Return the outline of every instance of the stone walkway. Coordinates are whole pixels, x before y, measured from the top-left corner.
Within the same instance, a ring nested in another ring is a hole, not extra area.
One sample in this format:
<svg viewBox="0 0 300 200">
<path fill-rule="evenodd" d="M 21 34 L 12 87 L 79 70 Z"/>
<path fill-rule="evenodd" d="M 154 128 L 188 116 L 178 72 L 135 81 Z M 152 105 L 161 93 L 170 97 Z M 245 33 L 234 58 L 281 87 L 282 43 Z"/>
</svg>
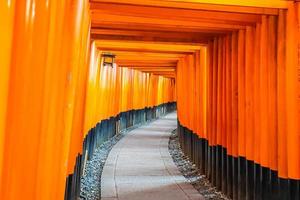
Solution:
<svg viewBox="0 0 300 200">
<path fill-rule="evenodd" d="M 104 167 L 101 183 L 101 192 L 102 200 L 205 200 L 185 179 L 178 170 L 171 157 L 168 150 L 168 144 L 170 133 L 177 127 L 177 122 L 176 113 L 171 113 L 165 117 L 157 120 L 149 124 L 136 129 L 129 133 L 114 146 L 109 155 Z"/>
</svg>

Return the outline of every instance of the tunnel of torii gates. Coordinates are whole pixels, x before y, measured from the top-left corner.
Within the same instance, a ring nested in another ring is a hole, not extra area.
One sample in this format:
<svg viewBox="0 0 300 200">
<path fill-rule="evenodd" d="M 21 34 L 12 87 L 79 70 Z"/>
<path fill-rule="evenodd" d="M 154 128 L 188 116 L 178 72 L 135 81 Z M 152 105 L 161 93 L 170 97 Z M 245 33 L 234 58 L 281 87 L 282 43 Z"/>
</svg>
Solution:
<svg viewBox="0 0 300 200">
<path fill-rule="evenodd" d="M 15 0 L 1 0 L 0 7 L 0 171 L 1 200 L 55 200 L 64 199 L 67 192 L 77 198 L 81 174 L 85 163 L 97 145 L 132 125 L 158 117 L 177 108 L 178 118 L 178 131 L 182 149 L 217 188 L 233 199 L 299 199 L 300 163 L 300 3 L 296 1 L 272 0 L 254 0 L 248 1 L 226 0 Z"/>
</svg>

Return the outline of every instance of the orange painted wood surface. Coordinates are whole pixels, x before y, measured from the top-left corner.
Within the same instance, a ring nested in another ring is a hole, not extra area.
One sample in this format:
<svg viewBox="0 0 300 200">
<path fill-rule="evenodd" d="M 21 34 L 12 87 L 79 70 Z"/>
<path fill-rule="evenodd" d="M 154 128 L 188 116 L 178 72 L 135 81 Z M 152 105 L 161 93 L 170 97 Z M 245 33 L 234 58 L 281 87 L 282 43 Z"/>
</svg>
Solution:
<svg viewBox="0 0 300 200">
<path fill-rule="evenodd" d="M 243 157 L 277 172 L 281 178 L 299 179 L 300 175 L 299 130 L 299 72 L 299 25 L 299 3 L 290 2 L 288 10 L 280 10 L 278 16 L 262 15 L 261 21 L 252 26 L 248 26 L 244 29 L 227 34 L 223 36 L 216 37 L 208 42 L 207 49 L 207 65 L 203 64 L 195 56 L 194 60 L 198 63 L 199 69 L 190 70 L 191 60 L 181 59 L 177 67 L 177 99 L 179 118 L 182 125 L 186 126 L 201 138 L 207 139 L 210 146 L 221 145 L 227 149 L 227 153 L 235 157 Z M 193 81 L 183 82 L 194 76 L 199 85 L 198 78 L 203 76 L 196 73 L 206 73 L 207 92 L 202 91 L 197 84 L 194 98 L 189 95 L 187 99 L 185 93 L 191 92 L 191 84 L 195 84 Z M 192 99 L 198 99 L 198 94 L 206 99 L 205 110 L 199 105 L 200 101 L 196 103 Z M 203 125 L 203 121 L 193 125 L 188 121 L 192 119 L 200 120 L 207 119 L 205 129 L 197 127 Z M 191 103 L 195 104 L 192 112 L 185 113 Z M 184 116 L 180 113 L 196 116 Z M 203 72 L 204 67 L 209 70 Z"/>
<path fill-rule="evenodd" d="M 300 41 L 300 3 L 295 1 L 217 1 L 211 5 L 211 1 L 175 0 L 146 0 L 142 1 L 128 0 L 59 0 L 20 1 L 12 0 L 3 0 L 0 4 L 0 149 L 0 185 L 1 199 L 12 200 L 18 199 L 43 200 L 63 199 L 66 176 L 73 171 L 76 155 L 81 152 L 83 138 L 99 121 L 129 110 L 155 106 L 160 104 L 177 100 L 178 116 L 181 124 L 193 131 L 198 137 L 207 139 L 210 146 L 220 145 L 227 149 L 228 154 L 235 157 L 240 156 L 278 172 L 280 178 L 300 179 L 300 83 L 299 79 L 300 63 L 299 49 Z M 116 55 L 116 67 L 103 67 L 102 52 L 110 52 Z"/>
<path fill-rule="evenodd" d="M 81 152 L 83 139 L 88 130 L 94 127 L 97 122 L 115 115 L 123 111 L 155 106 L 162 103 L 174 101 L 175 80 L 168 78 L 148 74 L 132 69 L 116 67 L 112 68 L 101 66 L 100 50 L 90 41 L 90 32 L 91 18 L 88 1 L 75 0 L 55 1 L 21 1 L 17 3 L 12 0 L 1 2 L 1 31 L 0 36 L 2 45 L 1 49 L 0 86 L 1 91 L 0 110 L 0 173 L 1 199 L 13 200 L 18 199 L 43 200 L 64 199 L 66 175 L 73 172 L 76 155 Z"/>
</svg>

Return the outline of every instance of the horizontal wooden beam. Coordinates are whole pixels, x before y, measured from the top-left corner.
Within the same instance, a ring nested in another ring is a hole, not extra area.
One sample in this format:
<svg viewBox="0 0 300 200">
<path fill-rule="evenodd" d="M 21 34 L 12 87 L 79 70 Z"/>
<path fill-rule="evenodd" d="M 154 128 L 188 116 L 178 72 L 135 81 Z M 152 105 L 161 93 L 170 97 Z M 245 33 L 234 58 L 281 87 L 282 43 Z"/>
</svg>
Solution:
<svg viewBox="0 0 300 200">
<path fill-rule="evenodd" d="M 109 51 L 109 52 L 117 55 L 119 52 L 126 53 L 130 54 L 135 52 L 143 54 L 149 54 L 166 55 L 177 55 L 183 57 L 187 55 L 191 55 L 194 53 L 192 52 L 177 52 L 171 51 L 155 50 L 151 50 L 139 49 L 139 50 L 124 48 L 119 48 L 114 50 L 109 48 L 110 47 L 100 47 L 102 48 L 97 47 L 99 51 Z"/>
<path fill-rule="evenodd" d="M 156 65 L 163 64 L 175 65 L 177 64 L 177 60 L 149 60 L 145 59 L 135 60 L 129 60 L 123 59 L 121 60 L 117 58 L 115 61 L 117 63 L 128 63 L 145 64 L 158 64 Z"/>
<path fill-rule="evenodd" d="M 174 53 L 178 54 L 187 55 L 191 55 L 196 51 L 189 50 L 191 51 L 175 50 L 169 49 L 169 50 L 151 49 L 145 49 L 139 48 L 141 49 L 133 48 L 132 48 L 112 47 L 97 47 L 98 50 L 104 52 L 125 51 L 123 52 L 126 52 L 137 51 L 145 53 L 158 53 L 165 54 L 163 53 L 170 54 Z"/>
<path fill-rule="evenodd" d="M 212 38 L 216 36 L 219 36 L 219 34 L 202 32 L 197 33 L 193 32 L 187 32 L 177 31 L 179 32 L 171 31 L 167 31 L 147 30 L 139 30 L 137 26 L 136 29 L 124 29 L 116 28 L 118 29 L 102 28 L 92 28 L 91 30 L 91 34 L 100 35 L 107 35 L 126 36 L 133 36 L 158 37 L 180 38 L 185 37 L 191 37 L 195 39 L 199 39 L 208 38 L 208 37 Z"/>
<path fill-rule="evenodd" d="M 137 58 L 125 57 L 118 57 L 116 60 L 116 62 L 133 62 L 146 61 L 150 61 L 148 62 L 153 61 L 151 62 L 156 61 L 166 61 L 161 63 L 164 63 L 173 62 L 177 61 L 176 62 L 180 60 L 180 58 L 167 58 L 151 57 L 141 57 Z"/>
<path fill-rule="evenodd" d="M 148 52 L 130 51 L 111 51 L 109 52 L 115 55 L 120 58 L 121 58 L 125 57 L 129 59 L 132 58 L 167 58 L 182 58 L 186 56 L 186 54 L 180 53 L 175 53 L 177 52 L 171 53 L 164 53 Z"/>
<path fill-rule="evenodd" d="M 174 62 L 179 60 L 181 60 L 179 59 L 183 57 L 166 57 L 160 56 L 162 57 L 156 56 L 146 56 L 140 57 L 142 56 L 128 55 L 123 56 L 117 55 L 116 56 L 116 61 L 124 61 L 122 62 L 129 61 L 154 61 L 152 60 L 161 61 L 172 61 Z"/>
<path fill-rule="evenodd" d="M 147 30 L 122 29 L 118 28 L 117 29 L 103 28 L 92 28 L 91 30 L 91 34 L 95 36 L 101 37 L 102 36 L 120 36 L 124 37 L 141 38 L 140 40 L 149 40 L 148 37 L 152 40 L 164 39 L 163 41 L 169 42 L 167 41 L 169 40 L 173 40 L 171 41 L 177 40 L 190 41 L 199 43 L 199 41 L 206 41 L 207 39 L 211 39 L 217 36 L 221 36 L 221 33 L 217 33 L 195 32 L 185 32 L 179 31 L 181 32 L 169 31 Z"/>
<path fill-rule="evenodd" d="M 202 0 L 179 1 L 161 0 L 103 0 L 91 0 L 91 2 L 103 2 L 121 4 L 119 3 L 125 4 L 136 5 L 151 6 L 158 7 L 177 8 L 188 9 L 201 10 L 218 11 L 236 13 L 242 13 L 261 14 L 274 15 L 278 15 L 278 8 L 287 8 L 287 3 L 282 0 L 266 0 L 244 1 L 238 1 L 212 0 L 208 1 Z"/>
<path fill-rule="evenodd" d="M 155 75 L 168 76 L 176 76 L 176 73 L 174 72 L 170 73 L 168 72 L 148 72 L 151 73 Z M 147 72 L 145 72 L 145 73 L 149 73 Z"/>
<path fill-rule="evenodd" d="M 206 46 L 196 43 L 182 43 L 162 42 L 154 42 L 134 41 L 127 41 L 107 40 L 96 40 L 95 42 L 97 47 L 98 45 L 105 46 L 112 46 L 131 47 L 135 47 L 139 48 L 140 47 L 159 48 L 168 48 L 185 49 L 196 50 L 200 50 Z"/>
<path fill-rule="evenodd" d="M 203 36 L 203 37 L 184 34 L 176 36 L 172 36 L 172 32 L 162 32 L 158 35 L 154 34 L 146 34 L 150 31 L 137 31 L 141 34 L 137 35 L 134 35 L 126 34 L 131 31 L 129 31 L 126 33 L 121 33 L 120 31 L 113 29 L 104 29 L 105 31 L 101 33 L 100 31 L 96 31 L 99 33 L 93 33 L 95 29 L 92 29 L 91 39 L 96 40 L 117 40 L 138 41 L 146 41 L 163 42 L 163 41 L 167 42 L 171 42 L 192 43 L 197 43 L 206 44 L 216 36 L 221 34 L 214 34 L 214 36 Z"/>
<path fill-rule="evenodd" d="M 147 66 L 145 67 L 139 66 L 131 66 L 133 67 L 129 67 L 129 68 L 141 70 L 156 70 L 161 71 L 159 70 L 170 71 L 175 71 L 176 69 L 176 67 L 174 66 L 164 66 L 166 67 L 160 66 L 155 67 L 151 66 Z"/>
<path fill-rule="evenodd" d="M 166 63 L 143 63 L 127 62 L 117 62 L 117 65 L 124 67 L 149 67 L 147 66 L 152 67 L 156 67 L 154 66 L 161 67 L 174 67 L 177 65 Z"/>
<path fill-rule="evenodd" d="M 146 25 L 126 23 L 98 23 L 92 22 L 91 27 L 93 29 L 109 29 L 128 30 L 151 31 L 175 32 L 190 33 L 195 33 L 195 34 L 199 33 L 218 34 L 227 34 L 232 32 L 232 30 L 224 29 L 209 29 L 207 28 L 199 29 L 199 27 L 195 28 L 191 27 L 190 28 L 184 27 L 186 28 L 179 28 L 175 26 L 162 26 L 153 24 L 153 25 L 148 24 Z"/>
<path fill-rule="evenodd" d="M 154 72 L 149 72 L 150 73 L 154 75 L 161 76 L 167 76 L 172 77 L 176 77 L 176 74 L 174 73 L 168 73 Z M 144 72 L 144 73 L 148 73 L 148 72 Z"/>
<path fill-rule="evenodd" d="M 140 41 L 155 41 L 159 42 L 163 41 L 174 42 L 198 42 L 202 44 L 208 44 L 209 39 L 207 38 L 203 39 L 199 39 L 185 38 L 172 38 L 154 37 L 136 36 L 121 36 L 111 35 L 107 35 L 91 34 L 91 38 L 97 40 L 97 39 L 106 40 L 104 39 L 111 40 L 121 40 Z"/>
<path fill-rule="evenodd" d="M 130 5 L 126 4 L 104 3 L 97 2 L 91 4 L 91 8 L 93 13 L 111 14 L 123 16 L 149 17 L 151 17 L 174 20 L 185 20 L 194 21 L 213 20 L 222 23 L 250 25 L 257 22 L 261 21 L 260 15 L 254 14 L 248 14 L 234 13 L 214 11 L 199 10 L 189 9 L 173 8 L 157 7 L 150 6 Z M 123 11 L 126 10 L 126 12 Z M 155 15 L 152 14 L 155 13 Z"/>
<path fill-rule="evenodd" d="M 95 43 L 98 49 L 104 51 L 110 50 L 115 51 L 122 50 L 123 52 L 126 48 L 127 51 L 154 52 L 159 52 L 159 51 L 167 53 L 168 52 L 180 52 L 191 53 L 204 48 L 206 47 L 201 44 L 188 44 L 161 42 L 162 43 L 154 42 L 148 42 L 130 41 L 104 40 L 96 40 Z"/>
<path fill-rule="evenodd" d="M 173 72 L 169 73 L 170 72 L 144 72 L 147 73 L 151 73 L 155 75 L 167 75 L 174 76 L 177 75 Z"/>
<path fill-rule="evenodd" d="M 245 25 L 234 24 L 230 24 L 225 22 L 219 23 L 213 20 L 202 21 L 180 20 L 168 19 L 166 18 L 164 19 L 152 17 L 142 17 L 130 16 L 118 15 L 108 14 L 96 12 L 92 14 L 92 27 L 97 27 L 97 24 L 104 24 L 108 25 L 110 24 L 122 26 L 120 25 L 135 25 L 136 27 L 145 26 L 156 26 L 165 28 L 181 30 L 182 29 L 192 29 L 201 31 L 202 30 L 224 30 L 231 31 L 241 29 L 245 29 Z"/>
<path fill-rule="evenodd" d="M 138 65 L 140 66 L 134 65 L 129 66 L 123 65 L 118 65 L 118 67 L 122 67 L 136 69 L 142 69 L 147 68 L 154 69 L 167 68 L 176 69 L 176 66 L 159 66 L 155 65 L 157 66 L 145 65 L 144 66 Z"/>
<path fill-rule="evenodd" d="M 254 0 L 248 1 L 230 0 L 158 0 L 158 1 L 177 2 L 196 3 L 201 3 L 217 5 L 237 6 L 255 7 L 268 8 L 285 8 L 287 7 L 287 3 L 286 0 Z"/>
<path fill-rule="evenodd" d="M 173 69 L 135 69 L 137 70 L 145 72 L 149 72 L 160 73 L 166 72 L 170 73 L 174 73 L 176 71 Z"/>
<path fill-rule="evenodd" d="M 146 73 L 150 73 L 158 75 L 176 75 L 176 73 L 174 72 L 144 72 Z"/>
</svg>

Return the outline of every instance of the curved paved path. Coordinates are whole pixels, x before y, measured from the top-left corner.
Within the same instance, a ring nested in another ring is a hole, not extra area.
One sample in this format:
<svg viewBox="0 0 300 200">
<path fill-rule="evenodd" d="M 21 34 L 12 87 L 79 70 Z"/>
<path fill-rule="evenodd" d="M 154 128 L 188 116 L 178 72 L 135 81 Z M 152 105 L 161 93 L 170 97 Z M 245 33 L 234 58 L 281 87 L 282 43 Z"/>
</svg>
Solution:
<svg viewBox="0 0 300 200">
<path fill-rule="evenodd" d="M 202 200 L 204 199 L 185 179 L 178 170 L 171 157 L 168 150 L 168 144 L 170 133 L 177 127 L 177 122 L 176 113 L 172 113 L 151 123 L 140 127 L 130 132 L 115 145 L 111 151 L 105 164 L 102 176 L 102 186 L 101 190 L 102 200 Z"/>
</svg>

